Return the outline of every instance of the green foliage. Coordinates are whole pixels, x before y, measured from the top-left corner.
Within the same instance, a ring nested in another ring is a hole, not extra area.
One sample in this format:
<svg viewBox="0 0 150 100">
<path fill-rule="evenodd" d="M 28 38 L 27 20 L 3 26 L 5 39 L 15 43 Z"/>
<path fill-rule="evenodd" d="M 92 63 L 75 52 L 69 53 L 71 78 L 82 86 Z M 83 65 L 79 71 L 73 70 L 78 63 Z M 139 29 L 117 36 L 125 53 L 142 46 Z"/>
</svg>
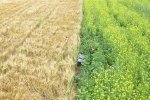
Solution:
<svg viewBox="0 0 150 100">
<path fill-rule="evenodd" d="M 149 44 L 150 34 L 150 25 L 148 17 L 143 16 L 137 11 L 132 9 L 138 4 L 140 0 L 135 0 L 135 4 L 129 0 L 123 1 L 125 0 L 84 0 L 84 19 L 82 27 L 81 38 L 81 43 L 80 52 L 86 55 L 86 59 L 84 63 L 81 67 L 81 74 L 79 75 L 77 80 L 78 90 L 79 93 L 77 97 L 78 100 L 106 100 L 104 99 L 113 100 L 121 100 L 127 99 L 136 100 L 140 99 L 142 100 L 146 100 L 150 98 L 149 93 L 150 89 L 149 84 L 150 58 L 150 51 L 149 53 L 150 48 Z M 143 1 L 140 5 L 149 5 L 150 3 L 148 0 Z M 130 5 L 128 6 L 124 4 Z"/>
</svg>

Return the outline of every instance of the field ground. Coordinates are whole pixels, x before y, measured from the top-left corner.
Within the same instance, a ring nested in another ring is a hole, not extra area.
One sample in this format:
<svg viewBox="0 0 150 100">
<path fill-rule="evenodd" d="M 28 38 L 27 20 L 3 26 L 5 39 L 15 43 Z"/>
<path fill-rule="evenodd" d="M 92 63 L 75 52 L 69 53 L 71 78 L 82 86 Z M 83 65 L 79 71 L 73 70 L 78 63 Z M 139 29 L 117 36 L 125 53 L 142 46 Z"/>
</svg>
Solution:
<svg viewBox="0 0 150 100">
<path fill-rule="evenodd" d="M 73 82 L 73 78 L 75 73 L 76 59 L 77 51 L 77 47 L 79 43 L 79 38 L 78 34 L 82 17 L 82 1 L 80 0 L 0 0 L 0 99 L 3 100 L 72 100 L 75 95 L 75 91 Z"/>
</svg>

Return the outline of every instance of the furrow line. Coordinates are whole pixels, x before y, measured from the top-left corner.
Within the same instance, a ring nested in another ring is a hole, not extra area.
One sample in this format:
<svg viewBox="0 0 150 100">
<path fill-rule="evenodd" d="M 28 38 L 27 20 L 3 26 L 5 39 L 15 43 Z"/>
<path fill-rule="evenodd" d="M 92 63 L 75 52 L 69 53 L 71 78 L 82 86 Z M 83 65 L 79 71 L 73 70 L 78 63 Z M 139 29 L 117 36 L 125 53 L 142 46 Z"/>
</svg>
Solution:
<svg viewBox="0 0 150 100">
<path fill-rule="evenodd" d="M 13 21 L 15 17 L 21 15 L 23 12 L 24 11 L 33 5 L 34 2 L 29 2 L 29 1 L 22 6 L 24 7 L 13 14 L 13 15 L 8 17 L 1 21 L 0 22 L 0 27 L 2 27 L 8 23 L 9 25 L 9 22 Z"/>
<path fill-rule="evenodd" d="M 3 55 L 0 56 L 1 61 L 0 62 L 4 62 L 8 59 L 10 55 L 13 55 L 16 51 L 16 49 L 20 47 L 26 40 L 26 39 L 30 37 L 32 33 L 33 32 L 41 26 L 41 24 L 42 24 L 47 21 L 45 20 L 51 15 L 52 16 L 58 8 L 58 6 L 56 6 L 49 12 L 51 13 L 47 14 L 47 16 L 43 18 L 43 19 L 38 22 L 40 23 L 37 23 L 35 27 L 22 39 L 23 40 L 8 51 L 8 52 Z"/>
</svg>

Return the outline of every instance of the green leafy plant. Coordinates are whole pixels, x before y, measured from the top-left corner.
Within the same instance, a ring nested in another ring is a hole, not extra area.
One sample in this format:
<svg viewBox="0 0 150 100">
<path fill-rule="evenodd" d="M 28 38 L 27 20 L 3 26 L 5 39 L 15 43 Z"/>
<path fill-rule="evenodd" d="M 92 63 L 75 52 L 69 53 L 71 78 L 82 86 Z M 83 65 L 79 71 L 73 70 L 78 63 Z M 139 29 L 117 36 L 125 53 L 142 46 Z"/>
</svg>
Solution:
<svg viewBox="0 0 150 100">
<path fill-rule="evenodd" d="M 77 100 L 106 100 L 104 99 L 112 100 L 122 100 L 127 99 L 136 100 L 140 99 L 143 100 L 147 100 L 149 98 L 149 86 L 150 56 L 150 52 L 149 41 L 145 41 L 150 37 L 149 27 L 150 29 L 149 19 L 143 15 L 135 10 L 131 9 L 132 7 L 136 5 L 139 0 L 135 0 L 135 4 L 127 1 L 119 0 L 84 0 L 84 17 L 81 34 L 81 43 L 80 52 L 87 56 L 86 57 L 85 61 L 81 67 L 81 72 L 78 78 L 77 84 L 78 86 L 78 91 Z M 144 5 L 147 3 L 150 4 L 147 0 L 140 3 Z M 128 3 L 131 7 L 124 6 L 124 2 Z"/>
</svg>

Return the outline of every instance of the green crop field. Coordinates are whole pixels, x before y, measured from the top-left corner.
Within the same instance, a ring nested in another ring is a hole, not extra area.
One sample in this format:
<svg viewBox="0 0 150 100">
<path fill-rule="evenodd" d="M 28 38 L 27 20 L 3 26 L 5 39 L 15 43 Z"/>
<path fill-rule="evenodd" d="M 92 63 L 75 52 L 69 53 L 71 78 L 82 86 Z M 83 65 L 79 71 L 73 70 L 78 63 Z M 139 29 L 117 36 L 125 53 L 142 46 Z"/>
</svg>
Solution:
<svg viewBox="0 0 150 100">
<path fill-rule="evenodd" d="M 80 100 L 150 100 L 150 79 L 150 45 L 150 0 L 84 0 L 83 9 L 83 13 L 84 15 L 81 32 L 81 40 L 80 53 L 85 54 L 85 61 L 81 67 L 80 75 L 78 75 L 76 81 L 77 81 L 78 91 L 77 99 Z"/>
</svg>

